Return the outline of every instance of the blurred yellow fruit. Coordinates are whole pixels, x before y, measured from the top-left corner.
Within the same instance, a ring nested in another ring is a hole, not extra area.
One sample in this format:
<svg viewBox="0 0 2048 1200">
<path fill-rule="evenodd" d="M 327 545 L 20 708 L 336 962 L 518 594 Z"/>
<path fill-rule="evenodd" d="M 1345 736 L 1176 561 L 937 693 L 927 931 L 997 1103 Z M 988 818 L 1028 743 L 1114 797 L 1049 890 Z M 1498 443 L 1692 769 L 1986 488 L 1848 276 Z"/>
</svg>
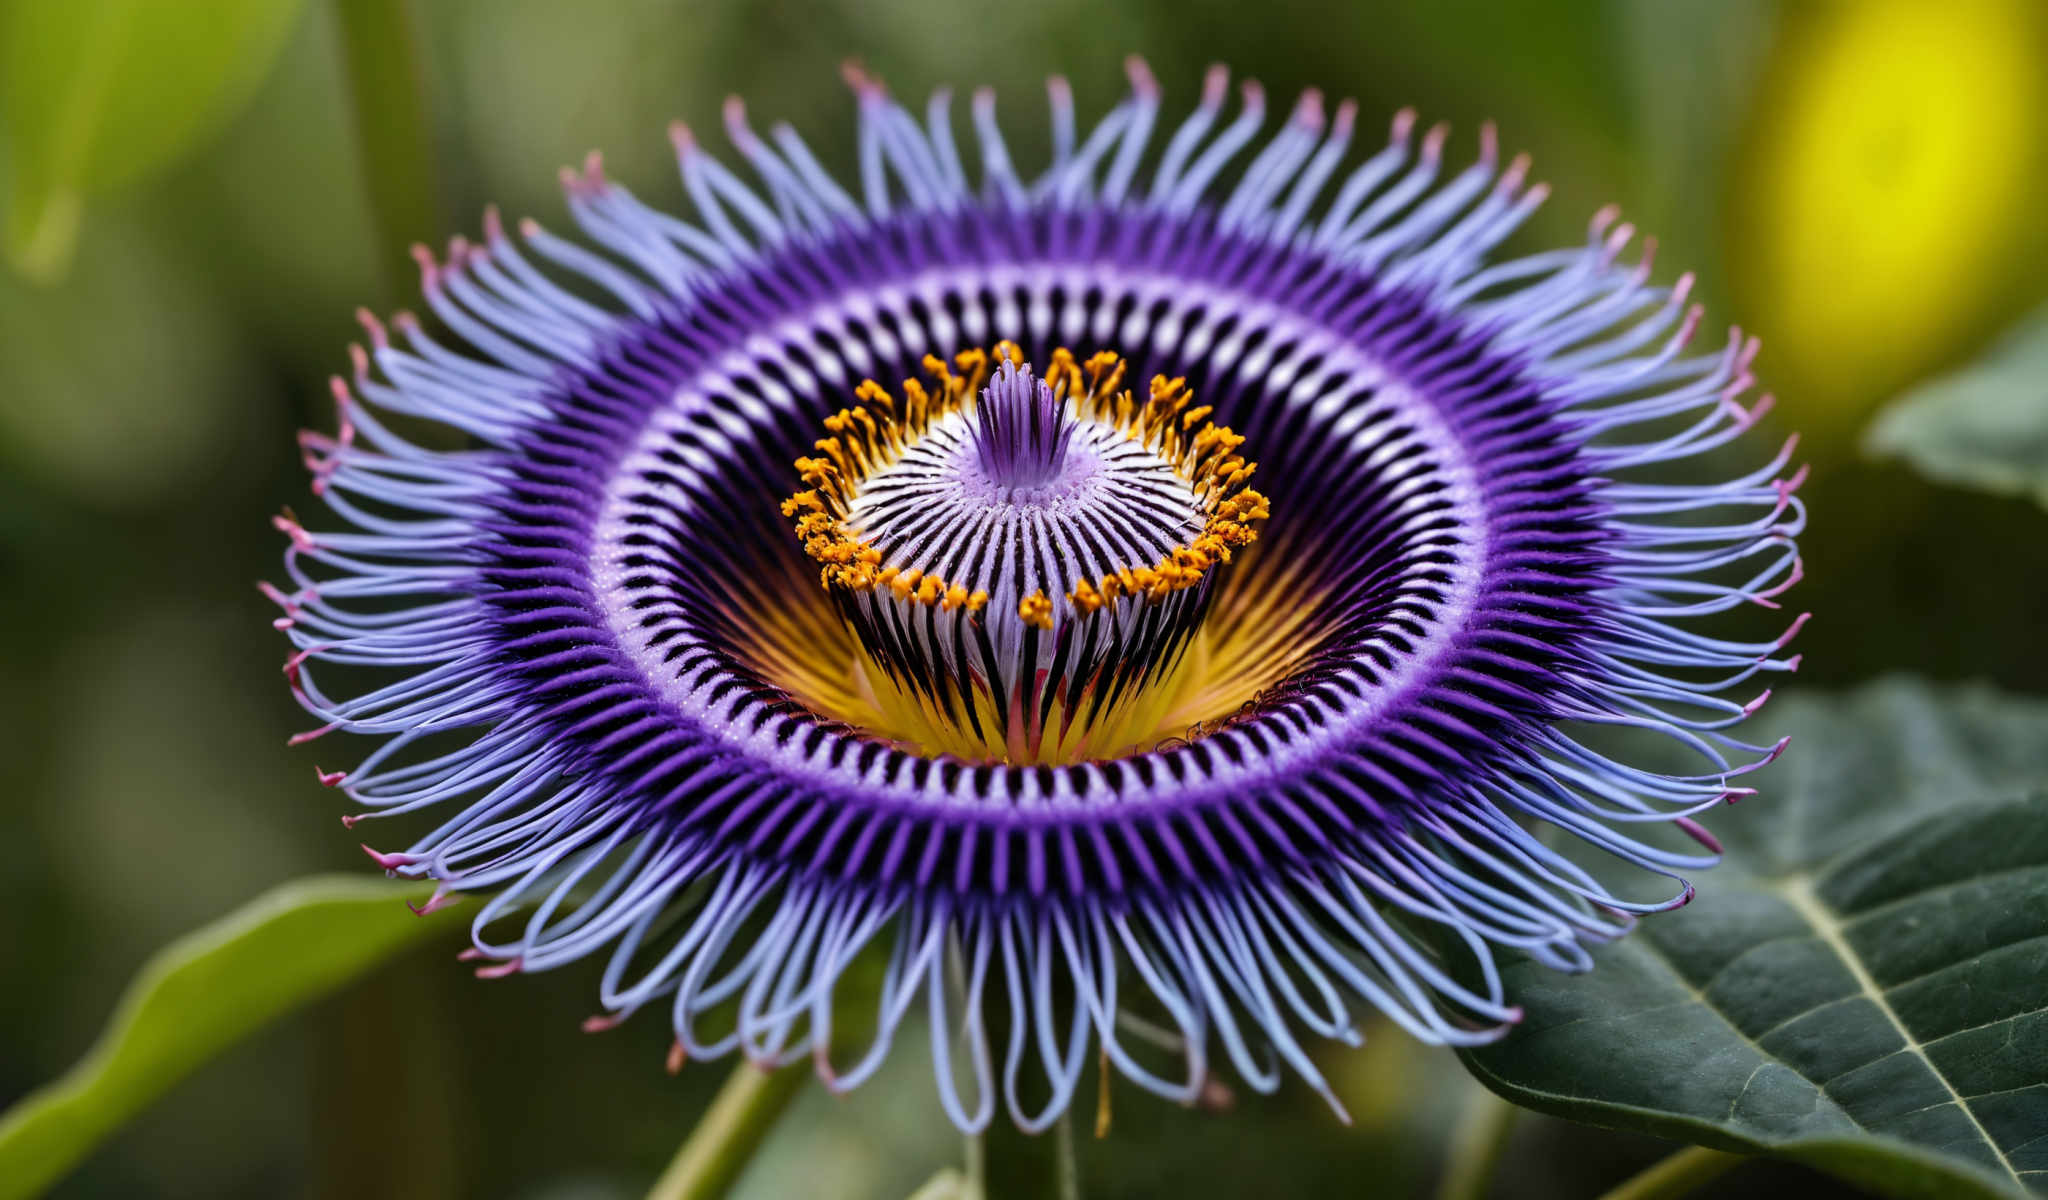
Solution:
<svg viewBox="0 0 2048 1200">
<path fill-rule="evenodd" d="M 2036 0 L 1839 0 L 1795 10 L 1773 55 L 1737 171 L 1733 270 L 1743 309 L 1759 322 L 1778 372 L 1842 421 L 1853 417 L 1954 350 L 2009 293 L 2020 252 L 2039 243 L 2036 191 L 2048 118 L 2047 6 Z"/>
</svg>

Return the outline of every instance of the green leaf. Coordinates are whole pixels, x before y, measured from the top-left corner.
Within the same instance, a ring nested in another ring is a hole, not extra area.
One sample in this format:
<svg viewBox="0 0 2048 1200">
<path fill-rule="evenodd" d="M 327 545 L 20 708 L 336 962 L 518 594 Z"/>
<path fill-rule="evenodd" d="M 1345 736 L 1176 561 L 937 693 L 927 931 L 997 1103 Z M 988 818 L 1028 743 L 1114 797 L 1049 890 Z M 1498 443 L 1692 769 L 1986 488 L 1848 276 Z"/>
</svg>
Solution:
<svg viewBox="0 0 2048 1200">
<path fill-rule="evenodd" d="M 1462 1055 L 1478 1079 L 1514 1102 L 1579 1120 L 1740 1151 L 1771 1153 L 1811 1163 L 1896 1197 L 1985 1197 L 2048 1193 L 2048 795 L 2048 703 L 1889 680 L 1840 697 L 1787 697 L 1766 710 L 1773 729 L 1794 741 L 1757 796 L 1712 822 L 1728 853 L 1688 910 L 1647 919 L 1631 936 L 1598 952 L 1594 971 L 1574 978 L 1523 961 L 1506 968 L 1508 992 L 1526 1009 L 1524 1024 L 1502 1043 Z"/>
<path fill-rule="evenodd" d="M 1866 433 L 1865 448 L 1874 455 L 1901 458 L 1936 481 L 2004 494 L 2028 496 L 2048 505 L 2048 306 L 2028 317 L 1975 365 L 1920 386 L 1882 412 Z"/>
<path fill-rule="evenodd" d="M 0 0 L 0 140 L 8 166 L 5 250 L 18 269 L 36 278 L 55 278 L 67 264 L 86 196 L 140 177 L 174 159 L 234 111 L 266 73 L 292 24 L 300 0 L 63 0 Z"/>
<path fill-rule="evenodd" d="M 37 1195 L 73 1167 L 107 1136 L 198 1066 L 285 1012 L 310 1002 L 426 937 L 448 929 L 448 923 L 417 918 L 402 901 L 427 892 L 358 877 L 314 877 L 280 886 L 235 912 L 165 947 L 141 970 L 97 1044 L 64 1077 L 24 1098 L 0 1118 L 0 1200 Z"/>
</svg>

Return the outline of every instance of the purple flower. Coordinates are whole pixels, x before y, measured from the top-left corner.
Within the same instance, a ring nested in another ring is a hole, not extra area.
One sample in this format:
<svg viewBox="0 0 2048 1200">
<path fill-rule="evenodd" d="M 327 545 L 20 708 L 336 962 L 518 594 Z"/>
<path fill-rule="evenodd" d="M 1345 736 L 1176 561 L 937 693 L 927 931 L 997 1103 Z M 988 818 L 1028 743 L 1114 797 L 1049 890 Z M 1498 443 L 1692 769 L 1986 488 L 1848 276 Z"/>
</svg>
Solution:
<svg viewBox="0 0 2048 1200">
<path fill-rule="evenodd" d="M 675 130 L 692 222 L 648 207 L 589 165 L 566 180 L 580 242 L 526 224 L 422 258 L 426 301 L 445 331 L 367 317 L 336 435 L 303 439 L 333 531 L 284 519 L 292 687 L 322 725 L 378 739 L 357 768 L 323 775 L 376 819 L 431 812 L 434 828 L 381 866 L 487 899 L 473 941 L 490 975 L 602 960 L 603 1026 L 650 1005 L 667 1009 L 680 1055 L 788 1062 L 810 1054 L 836 1088 L 867 1079 L 914 1008 L 928 1012 L 940 1097 L 958 1125 L 979 1129 L 1001 1102 L 1029 1130 L 1052 1121 L 1096 1056 L 1158 1095 L 1191 1101 L 1218 1058 L 1259 1091 L 1291 1071 L 1323 1090 L 1308 1043 L 1352 1040 L 1369 1010 L 1434 1043 L 1483 1043 L 1518 1018 L 1493 963 L 1500 946 L 1573 971 L 1639 913 L 1681 905 L 1717 847 L 1693 817 L 1747 792 L 1733 781 L 1778 753 L 1728 732 L 1762 702 L 1722 694 L 1798 664 L 1783 636 L 1737 642 L 1696 630 L 1694 619 L 1773 602 L 1800 574 L 1791 445 L 1732 480 L 1658 480 L 1655 468 L 1739 440 L 1769 400 L 1744 408 L 1754 342 L 1687 355 L 1700 311 L 1623 254 L 1632 230 L 1603 211 L 1584 246 L 1490 263 L 1488 255 L 1544 198 L 1482 129 L 1478 161 L 1439 180 L 1445 135 L 1397 115 L 1388 145 L 1352 162 L 1353 108 L 1309 94 L 1260 146 L 1265 97 L 1251 82 L 1226 121 L 1226 74 L 1212 70 L 1195 110 L 1160 139 L 1160 89 L 1134 60 L 1131 94 L 1082 137 L 1064 82 L 1052 84 L 1052 164 L 1029 178 L 1012 165 L 987 92 L 974 97 L 971 172 L 940 92 L 919 120 L 858 71 L 860 188 L 842 189 L 787 126 L 757 137 L 736 100 L 725 121 L 752 183 Z M 1537 834 L 1546 825 L 1674 882 L 1660 902 L 1628 901 Z M 1577 735 L 1604 725 L 1667 735 L 1700 760 L 1692 774 L 1660 774 L 1591 748 Z M 1706 848 L 1687 855 L 1644 839 L 1645 822 L 1673 822 Z M 872 1005 L 862 1037 L 833 1039 L 834 1003 Z M 408 438 L 426 422 L 452 428 L 465 449 L 429 449 Z"/>
</svg>

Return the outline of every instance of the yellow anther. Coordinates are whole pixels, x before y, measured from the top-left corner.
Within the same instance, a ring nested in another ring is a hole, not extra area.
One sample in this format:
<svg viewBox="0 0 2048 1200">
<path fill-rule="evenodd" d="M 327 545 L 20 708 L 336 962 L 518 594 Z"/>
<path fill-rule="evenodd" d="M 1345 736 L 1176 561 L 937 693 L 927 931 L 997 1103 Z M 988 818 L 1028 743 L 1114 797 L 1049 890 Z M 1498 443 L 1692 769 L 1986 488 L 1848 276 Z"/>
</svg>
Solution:
<svg viewBox="0 0 2048 1200">
<path fill-rule="evenodd" d="M 1044 630 L 1049 630 L 1053 627 L 1051 602 L 1041 589 L 1025 597 L 1020 601 L 1018 612 L 1020 619 L 1028 625 Z"/>
<path fill-rule="evenodd" d="M 932 414 L 932 401 L 929 393 L 922 384 L 914 380 L 906 380 L 905 385 L 905 424 L 913 433 L 922 433 Z"/>
<path fill-rule="evenodd" d="M 1125 385 L 1129 364 L 1113 352 L 1100 350 L 1083 360 L 1059 347 L 1047 359 L 1042 377 L 1071 412 L 1111 427 L 1157 454 L 1181 476 L 1206 514 L 1197 534 L 1156 561 L 1074 581 L 1065 596 L 1074 614 L 1089 615 L 1129 598 L 1157 602 L 1174 592 L 1200 585 L 1208 571 L 1257 538 L 1255 524 L 1270 515 L 1267 498 L 1243 485 L 1257 468 L 1236 453 L 1246 440 L 1226 427 L 1209 425 L 1214 407 L 1197 404 L 1185 378 L 1153 375 L 1142 399 Z M 805 487 L 779 504 L 827 587 L 861 590 L 887 588 L 901 600 L 980 614 L 989 602 L 989 593 L 913 569 L 884 567 L 882 551 L 846 525 L 851 508 L 869 477 L 891 464 L 936 422 L 968 410 L 993 364 L 1024 362 L 1021 346 L 1007 339 L 988 350 L 969 348 L 947 359 L 924 355 L 924 380 L 905 379 L 900 397 L 869 378 L 853 390 L 857 405 L 827 415 L 813 454 L 794 460 Z M 1051 629 L 1056 605 L 1043 588 L 1019 601 L 1018 616 L 1033 628 Z"/>
<path fill-rule="evenodd" d="M 922 570 L 915 568 L 899 572 L 893 579 L 888 581 L 888 585 L 899 599 L 908 599 L 922 580 Z"/>
</svg>

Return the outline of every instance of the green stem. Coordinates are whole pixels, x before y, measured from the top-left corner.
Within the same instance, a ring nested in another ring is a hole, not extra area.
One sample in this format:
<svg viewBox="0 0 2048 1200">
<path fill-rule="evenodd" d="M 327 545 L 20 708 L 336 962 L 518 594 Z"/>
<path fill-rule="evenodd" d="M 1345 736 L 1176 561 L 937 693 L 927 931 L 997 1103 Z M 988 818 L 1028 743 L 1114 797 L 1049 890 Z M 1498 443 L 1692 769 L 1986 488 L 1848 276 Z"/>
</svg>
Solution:
<svg viewBox="0 0 2048 1200">
<path fill-rule="evenodd" d="M 965 1175 L 961 1192 L 962 1200 L 987 1200 L 986 1175 L 987 1148 L 982 1134 L 972 1134 L 965 1138 L 964 1155 Z"/>
<path fill-rule="evenodd" d="M 365 186 L 378 241 L 380 265 L 390 285 L 407 278 L 411 245 L 436 241 L 442 231 L 416 18 L 410 0 L 334 0 Z"/>
<path fill-rule="evenodd" d="M 1437 1200 L 1483 1200 L 1519 1110 L 1484 1088 L 1474 1088 L 1453 1132 L 1448 1169 L 1436 1192 Z"/>
<path fill-rule="evenodd" d="M 769 1072 L 744 1061 L 736 1067 L 700 1121 L 647 1195 L 647 1200 L 712 1200 L 725 1194 L 758 1149 L 809 1073 L 798 1067 Z"/>
<path fill-rule="evenodd" d="M 1670 1200 L 1687 1195 L 1745 1161 L 1743 1156 L 1703 1147 L 1689 1147 L 1665 1158 L 1606 1193 L 1600 1200 Z"/>
<path fill-rule="evenodd" d="M 1081 1200 L 1080 1175 L 1072 1124 L 1071 1107 L 1061 1112 L 1053 1130 L 1057 1196 L 1059 1200 Z"/>
</svg>

